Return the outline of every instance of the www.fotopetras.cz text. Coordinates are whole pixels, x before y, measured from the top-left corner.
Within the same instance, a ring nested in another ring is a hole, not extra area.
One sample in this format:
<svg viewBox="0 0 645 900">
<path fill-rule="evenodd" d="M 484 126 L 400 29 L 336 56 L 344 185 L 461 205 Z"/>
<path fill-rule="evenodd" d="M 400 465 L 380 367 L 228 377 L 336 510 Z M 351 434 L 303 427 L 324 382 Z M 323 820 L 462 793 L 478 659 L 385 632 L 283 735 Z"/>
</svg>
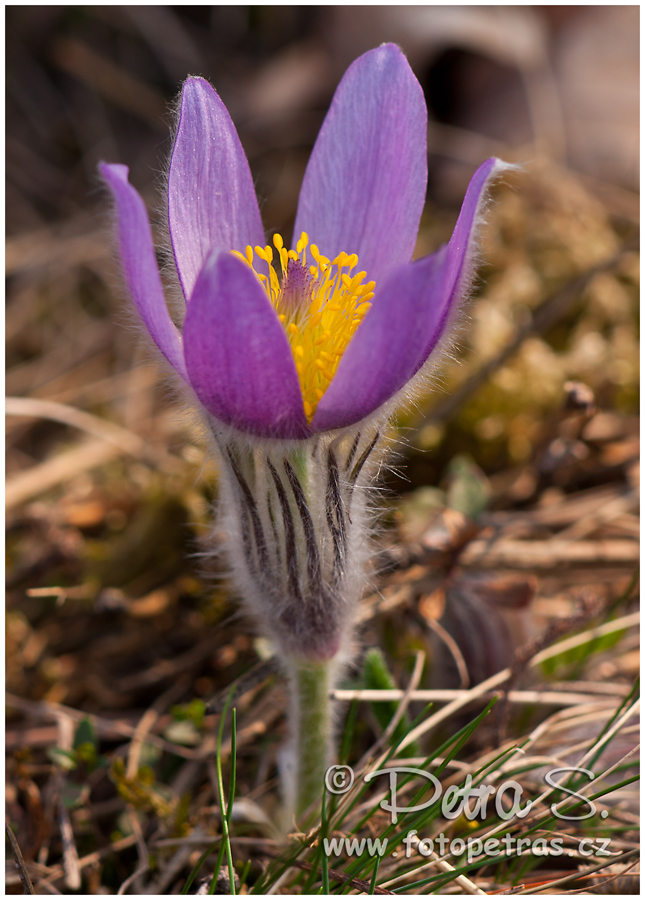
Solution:
<svg viewBox="0 0 645 900">
<path fill-rule="evenodd" d="M 501 838 L 475 839 L 450 838 L 441 833 L 433 839 L 418 839 L 416 830 L 410 830 L 403 840 L 401 849 L 392 851 L 390 856 L 404 855 L 407 860 L 415 853 L 427 858 L 435 854 L 443 857 L 449 854 L 456 858 L 466 855 L 469 864 L 482 855 L 491 857 L 532 855 L 538 857 L 555 856 L 607 857 L 612 855 L 609 849 L 610 838 L 579 839 L 577 848 L 565 848 L 563 839 L 559 837 L 547 838 L 539 837 L 534 839 L 518 837 L 508 834 Z M 360 857 L 366 852 L 370 857 L 387 855 L 388 838 L 360 838 L 338 837 L 323 839 L 324 851 L 327 857 L 335 856 Z"/>
</svg>

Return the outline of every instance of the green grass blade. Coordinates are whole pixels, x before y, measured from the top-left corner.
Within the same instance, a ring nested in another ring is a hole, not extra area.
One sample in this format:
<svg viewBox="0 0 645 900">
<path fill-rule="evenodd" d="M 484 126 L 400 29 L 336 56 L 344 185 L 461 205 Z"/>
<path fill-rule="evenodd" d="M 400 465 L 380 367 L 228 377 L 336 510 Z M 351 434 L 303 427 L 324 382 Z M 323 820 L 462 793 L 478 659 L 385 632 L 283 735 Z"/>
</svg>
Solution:
<svg viewBox="0 0 645 900">
<path fill-rule="evenodd" d="M 375 892 L 376 883 L 379 869 L 380 861 L 380 855 L 377 853 L 376 855 L 374 868 L 372 876 L 370 883 L 369 894 L 373 895 Z"/>
<path fill-rule="evenodd" d="M 230 816 L 234 798 L 230 796 L 227 804 L 225 803 L 223 783 L 221 752 L 225 722 L 229 707 L 236 687 L 232 686 L 220 719 L 216 749 L 216 765 L 217 783 L 222 821 L 222 843 L 209 889 L 209 895 L 214 894 L 224 852 L 226 855 L 229 872 L 231 894 L 235 894 L 234 870 L 229 831 Z M 235 738 L 233 729 L 231 737 L 231 750 L 232 782 L 234 787 L 234 773 L 235 766 L 233 752 Z M 233 725 L 236 718 L 233 714 Z"/>
</svg>

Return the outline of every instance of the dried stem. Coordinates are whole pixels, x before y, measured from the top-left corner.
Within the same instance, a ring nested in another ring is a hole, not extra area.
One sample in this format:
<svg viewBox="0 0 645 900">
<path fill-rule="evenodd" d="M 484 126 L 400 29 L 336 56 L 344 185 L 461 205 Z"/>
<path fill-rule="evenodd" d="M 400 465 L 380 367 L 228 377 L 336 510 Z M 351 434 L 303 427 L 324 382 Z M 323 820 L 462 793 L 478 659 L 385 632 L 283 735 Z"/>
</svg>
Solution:
<svg viewBox="0 0 645 900">
<path fill-rule="evenodd" d="M 14 859 L 19 872 L 23 888 L 25 894 L 36 894 L 30 877 L 21 851 L 17 840 L 9 824 L 6 822 L 6 831 Z"/>
</svg>

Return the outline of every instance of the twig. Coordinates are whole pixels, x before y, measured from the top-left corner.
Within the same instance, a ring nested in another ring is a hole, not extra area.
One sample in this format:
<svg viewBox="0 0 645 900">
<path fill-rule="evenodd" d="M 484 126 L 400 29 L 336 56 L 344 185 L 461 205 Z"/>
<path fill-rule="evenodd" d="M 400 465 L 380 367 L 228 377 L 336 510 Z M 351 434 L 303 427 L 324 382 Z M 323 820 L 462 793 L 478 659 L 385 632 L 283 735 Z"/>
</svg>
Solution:
<svg viewBox="0 0 645 900">
<path fill-rule="evenodd" d="M 459 559 L 459 565 L 471 568 L 508 568 L 522 570 L 555 570 L 609 566 L 620 568 L 631 568 L 639 563 L 639 546 L 637 541 L 628 539 L 559 541 L 557 536 L 547 541 L 516 540 L 505 538 L 495 541 L 484 539 L 476 539 L 467 544 Z"/>
<path fill-rule="evenodd" d="M 570 693 L 565 691 L 548 691 L 532 690 L 530 691 L 508 691 L 507 696 L 511 703 L 569 707 L 587 704 L 612 703 L 618 695 L 601 692 L 597 694 Z M 403 690 L 337 689 L 330 692 L 330 698 L 339 701 L 348 701 L 355 700 L 367 702 L 401 701 L 405 693 Z M 469 691 L 456 689 L 425 689 L 412 691 L 409 696 L 410 702 L 419 701 L 444 703 L 464 697 Z M 491 691 L 480 698 L 487 703 L 497 692 Z"/>
<path fill-rule="evenodd" d="M 59 767 L 54 785 L 58 802 L 58 816 L 59 826 L 63 847 L 63 867 L 65 875 L 65 885 L 72 890 L 78 890 L 81 885 L 81 872 L 79 866 L 78 852 L 75 844 L 73 830 L 69 813 L 63 798 L 63 791 L 65 784 L 65 777 L 63 772 Z M 74 729 L 72 718 L 63 711 L 59 711 L 57 718 L 58 738 L 57 743 L 59 748 L 66 751 L 72 751 Z"/>
<path fill-rule="evenodd" d="M 23 887 L 23 893 L 28 894 L 35 894 L 34 886 L 31 880 L 18 842 L 8 822 L 6 824 L 6 831 L 16 866 L 18 870 Z"/>
<path fill-rule="evenodd" d="M 139 862 L 137 870 L 136 879 L 134 877 L 136 893 L 140 894 L 144 892 L 143 878 L 143 874 L 149 870 L 150 866 L 150 856 L 136 809 L 132 803 L 127 803 L 126 807 L 133 834 L 135 835 Z"/>
<path fill-rule="evenodd" d="M 437 635 L 443 642 L 452 656 L 459 674 L 461 688 L 465 689 L 469 687 L 470 679 L 468 668 L 458 644 L 449 632 L 442 626 L 438 620 L 422 612 L 423 618 L 425 622 Z"/>
<path fill-rule="evenodd" d="M 69 813 L 64 803 L 62 793 L 59 796 L 59 825 L 63 847 L 63 865 L 65 876 L 65 885 L 72 890 L 78 890 L 81 885 L 81 874 L 78 853 L 74 840 L 73 830 Z"/>
<path fill-rule="evenodd" d="M 146 864 L 137 869 L 122 883 L 117 891 L 117 895 L 124 895 L 132 883 L 149 869 L 149 864 L 147 861 Z"/>
</svg>

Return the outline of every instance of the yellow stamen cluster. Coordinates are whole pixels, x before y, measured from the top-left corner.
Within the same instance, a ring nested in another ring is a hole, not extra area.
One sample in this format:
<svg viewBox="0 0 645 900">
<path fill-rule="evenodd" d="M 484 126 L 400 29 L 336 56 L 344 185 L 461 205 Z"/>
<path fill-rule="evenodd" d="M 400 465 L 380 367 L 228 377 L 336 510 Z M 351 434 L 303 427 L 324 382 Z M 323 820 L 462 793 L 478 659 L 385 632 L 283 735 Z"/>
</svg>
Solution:
<svg viewBox="0 0 645 900">
<path fill-rule="evenodd" d="M 318 404 L 335 374 L 340 360 L 351 338 L 371 304 L 375 282 L 362 283 L 367 272 L 351 274 L 358 264 L 357 254 L 340 253 L 333 261 L 321 255 L 316 244 L 309 245 L 308 235 L 303 231 L 294 250 L 287 251 L 279 234 L 272 239 L 278 257 L 274 265 L 274 248 L 246 246 L 245 255 L 235 253 L 253 268 L 254 254 L 268 266 L 269 275 L 257 273 L 283 325 L 292 350 L 302 392 L 304 410 L 308 420 L 312 419 Z M 313 262 L 307 264 L 307 248 Z"/>
</svg>

